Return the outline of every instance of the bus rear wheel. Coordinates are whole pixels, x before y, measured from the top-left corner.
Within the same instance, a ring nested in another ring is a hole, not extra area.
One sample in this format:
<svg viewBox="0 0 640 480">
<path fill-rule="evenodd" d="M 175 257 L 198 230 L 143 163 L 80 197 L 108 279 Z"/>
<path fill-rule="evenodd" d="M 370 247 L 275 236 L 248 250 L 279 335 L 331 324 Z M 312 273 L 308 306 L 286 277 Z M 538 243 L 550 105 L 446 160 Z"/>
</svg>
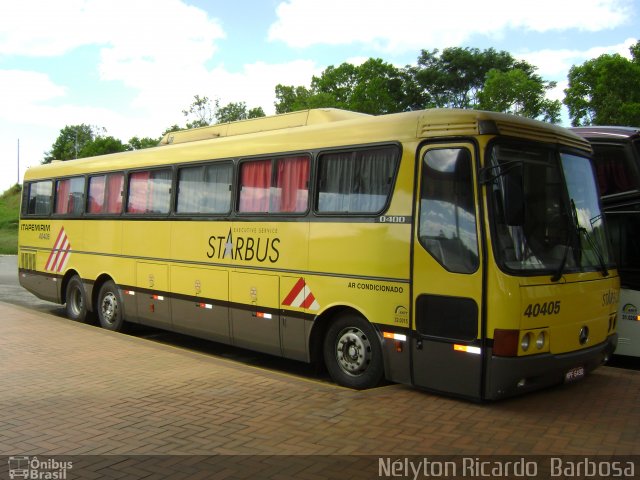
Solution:
<svg viewBox="0 0 640 480">
<path fill-rule="evenodd" d="M 86 295 L 82 281 L 78 275 L 74 275 L 68 282 L 66 289 L 65 302 L 66 300 L 65 308 L 66 316 L 72 320 L 83 323 L 87 321 L 88 316 L 88 312 L 86 299 Z"/>
<path fill-rule="evenodd" d="M 361 317 L 354 314 L 347 314 L 337 319 L 328 329 L 325 337 L 323 350 L 325 363 L 331 377 L 338 384 L 347 387 L 357 389 L 363 389 L 375 387 L 381 382 L 384 372 L 382 357 L 382 351 L 377 334 L 371 324 Z"/>
<path fill-rule="evenodd" d="M 109 280 L 102 285 L 99 291 L 97 306 L 97 311 L 100 324 L 103 328 L 113 331 L 122 331 L 124 327 L 124 320 L 123 303 L 120 295 L 119 290 L 113 281 Z"/>
</svg>

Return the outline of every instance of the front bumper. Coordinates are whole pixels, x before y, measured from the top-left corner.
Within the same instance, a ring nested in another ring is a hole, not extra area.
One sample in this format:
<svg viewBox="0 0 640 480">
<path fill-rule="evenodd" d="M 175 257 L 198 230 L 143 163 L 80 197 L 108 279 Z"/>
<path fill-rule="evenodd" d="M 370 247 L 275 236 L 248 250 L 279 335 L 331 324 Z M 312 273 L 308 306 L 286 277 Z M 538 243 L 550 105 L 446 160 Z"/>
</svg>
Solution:
<svg viewBox="0 0 640 480">
<path fill-rule="evenodd" d="M 567 372 L 577 369 L 582 368 L 585 375 L 599 366 L 613 353 L 617 344 L 617 333 L 607 337 L 604 342 L 586 349 L 559 355 L 545 354 L 523 357 L 499 357 L 489 354 L 486 372 L 485 386 L 483 398 L 487 400 L 494 400 L 524 393 L 563 383 Z"/>
</svg>

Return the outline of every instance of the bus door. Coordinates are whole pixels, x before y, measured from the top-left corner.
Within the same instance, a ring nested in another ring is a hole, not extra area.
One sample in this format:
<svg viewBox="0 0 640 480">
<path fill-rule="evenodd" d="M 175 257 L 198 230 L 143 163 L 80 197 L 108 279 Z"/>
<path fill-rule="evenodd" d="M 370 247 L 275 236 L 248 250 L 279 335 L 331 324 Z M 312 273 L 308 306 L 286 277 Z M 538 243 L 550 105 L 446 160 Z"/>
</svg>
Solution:
<svg viewBox="0 0 640 480">
<path fill-rule="evenodd" d="M 478 214 L 474 176 L 475 149 L 471 143 L 430 143 L 420 151 L 417 220 L 415 229 L 413 264 L 413 324 L 415 331 L 412 341 L 412 378 L 415 385 L 435 390 L 476 398 L 481 396 L 482 360 L 481 348 L 482 277 L 478 231 Z"/>
</svg>

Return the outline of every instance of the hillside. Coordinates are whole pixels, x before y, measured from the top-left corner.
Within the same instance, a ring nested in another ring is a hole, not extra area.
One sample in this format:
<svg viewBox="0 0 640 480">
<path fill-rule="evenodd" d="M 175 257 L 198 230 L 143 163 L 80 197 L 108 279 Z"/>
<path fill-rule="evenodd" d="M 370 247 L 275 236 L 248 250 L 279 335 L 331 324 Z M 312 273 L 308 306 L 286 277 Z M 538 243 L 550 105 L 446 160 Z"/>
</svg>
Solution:
<svg viewBox="0 0 640 480">
<path fill-rule="evenodd" d="M 21 194 L 21 187 L 17 185 L 3 193 L 0 197 L 0 254 L 17 254 L 18 223 Z"/>
</svg>

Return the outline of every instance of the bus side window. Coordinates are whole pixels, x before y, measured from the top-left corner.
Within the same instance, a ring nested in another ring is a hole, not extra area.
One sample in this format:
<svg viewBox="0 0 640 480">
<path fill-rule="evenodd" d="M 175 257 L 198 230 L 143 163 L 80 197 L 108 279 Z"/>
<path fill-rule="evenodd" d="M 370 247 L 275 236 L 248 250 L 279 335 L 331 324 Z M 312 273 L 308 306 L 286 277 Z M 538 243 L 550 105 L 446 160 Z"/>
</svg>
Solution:
<svg viewBox="0 0 640 480">
<path fill-rule="evenodd" d="M 73 177 L 56 181 L 56 197 L 54 213 L 59 214 L 66 214 L 81 215 L 84 207 L 84 177 Z"/>
<path fill-rule="evenodd" d="M 180 168 L 178 175 L 178 188 L 176 212 L 180 214 L 224 214 L 230 212 L 231 202 L 231 191 L 233 168 L 231 163 L 223 163 Z"/>
<path fill-rule="evenodd" d="M 310 159 L 306 155 L 263 160 L 253 160 L 240 163 L 240 180 L 239 213 L 305 213 L 308 208 L 308 190 L 310 167 Z"/>
<path fill-rule="evenodd" d="M 393 187 L 393 181 L 398 164 L 398 147 L 391 146 L 352 151 L 326 153 L 320 156 L 319 165 L 317 211 L 323 213 L 375 214 L 381 212 L 387 203 Z"/>
<path fill-rule="evenodd" d="M 161 170 L 151 170 L 134 172 L 129 175 L 129 186 L 127 208 L 127 213 L 138 214 L 165 214 L 169 213 L 170 207 L 172 172 L 169 168 Z"/>
<path fill-rule="evenodd" d="M 120 214 L 122 207 L 122 192 L 124 181 L 124 174 L 119 172 L 106 175 L 100 175 L 89 177 L 87 213 L 92 214 Z"/>
<path fill-rule="evenodd" d="M 601 195 L 610 195 L 640 188 L 632 165 L 633 159 L 627 155 L 627 150 L 621 145 L 616 145 L 594 144 L 594 159 L 599 188 Z"/>
</svg>

